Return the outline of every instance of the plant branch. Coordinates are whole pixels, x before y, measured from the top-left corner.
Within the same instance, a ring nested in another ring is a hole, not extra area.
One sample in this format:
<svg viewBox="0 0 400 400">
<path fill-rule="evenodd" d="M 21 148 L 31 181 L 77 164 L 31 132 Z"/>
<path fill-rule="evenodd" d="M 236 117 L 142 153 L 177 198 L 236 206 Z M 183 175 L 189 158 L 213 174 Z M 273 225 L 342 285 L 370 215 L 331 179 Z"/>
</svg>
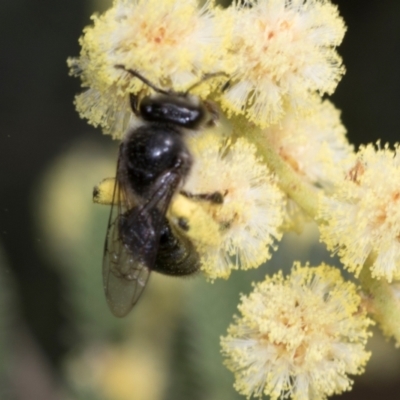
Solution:
<svg viewBox="0 0 400 400">
<path fill-rule="evenodd" d="M 259 155 L 277 177 L 278 183 L 282 190 L 301 207 L 315 221 L 318 213 L 318 199 L 321 191 L 304 182 L 301 176 L 293 170 L 290 166 L 269 144 L 267 139 L 262 133 L 261 129 L 250 123 L 242 117 L 236 117 L 233 119 L 234 135 L 239 136 L 244 136 L 257 146 Z M 360 274 L 359 278 L 361 286 L 368 299 L 368 311 L 380 325 L 385 335 L 394 337 L 398 346 L 400 346 L 400 301 L 396 296 L 390 284 L 384 279 L 379 280 L 372 277 L 370 268 L 373 258 L 369 258 L 365 264 Z M 324 221 L 318 221 L 319 224 Z"/>
</svg>

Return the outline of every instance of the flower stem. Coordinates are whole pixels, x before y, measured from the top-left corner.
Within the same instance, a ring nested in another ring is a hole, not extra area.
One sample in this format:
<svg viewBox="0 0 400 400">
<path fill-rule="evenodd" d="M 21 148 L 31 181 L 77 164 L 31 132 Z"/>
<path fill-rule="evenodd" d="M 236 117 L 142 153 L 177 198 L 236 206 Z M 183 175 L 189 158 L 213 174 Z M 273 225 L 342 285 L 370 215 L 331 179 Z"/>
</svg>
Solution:
<svg viewBox="0 0 400 400">
<path fill-rule="evenodd" d="M 258 150 L 258 154 L 268 166 L 271 172 L 275 174 L 277 178 L 278 184 L 283 191 L 301 207 L 311 218 L 315 219 L 318 211 L 318 202 L 319 190 L 302 180 L 300 175 L 293 170 L 290 166 L 269 144 L 266 138 L 262 133 L 261 129 L 252 124 L 243 118 L 235 116 L 233 124 L 238 135 L 244 136 L 250 141 L 255 144 Z"/>
<path fill-rule="evenodd" d="M 367 297 L 367 304 L 369 304 L 368 311 L 378 323 L 386 336 L 393 336 L 396 342 L 396 347 L 400 347 L 400 302 L 395 293 L 390 283 L 383 279 L 378 280 L 378 279 L 372 277 L 370 267 L 372 260 L 368 259 L 360 273 L 359 277 L 363 290 Z"/>
</svg>

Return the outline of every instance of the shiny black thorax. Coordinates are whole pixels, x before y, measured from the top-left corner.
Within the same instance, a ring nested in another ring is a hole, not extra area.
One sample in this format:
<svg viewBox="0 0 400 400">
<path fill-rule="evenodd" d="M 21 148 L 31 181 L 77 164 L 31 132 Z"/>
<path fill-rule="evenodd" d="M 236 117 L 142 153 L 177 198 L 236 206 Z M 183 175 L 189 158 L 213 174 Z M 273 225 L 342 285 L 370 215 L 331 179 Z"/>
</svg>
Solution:
<svg viewBox="0 0 400 400">
<path fill-rule="evenodd" d="M 124 178 L 134 192 L 136 196 L 147 198 L 152 195 L 154 187 L 162 175 L 169 171 L 178 174 L 183 178 L 186 177 L 192 164 L 191 156 L 183 140 L 181 132 L 173 126 L 165 125 L 157 123 L 149 123 L 141 126 L 129 133 L 121 148 L 121 159 L 125 176 Z"/>
<path fill-rule="evenodd" d="M 185 129 L 194 130 L 199 129 L 206 120 L 206 110 L 202 104 L 189 97 L 175 95 L 158 94 L 154 96 L 149 96 L 142 99 L 138 105 L 136 96 L 131 96 L 131 103 L 132 109 L 136 115 L 146 122 L 128 132 L 120 150 L 120 159 L 123 164 L 122 169 L 126 175 L 122 179 L 126 181 L 136 194 L 142 197 L 147 197 L 152 194 L 152 189 L 160 177 L 168 171 L 176 172 L 180 177 L 182 182 L 189 172 L 192 164 L 192 157 L 184 141 Z"/>
</svg>

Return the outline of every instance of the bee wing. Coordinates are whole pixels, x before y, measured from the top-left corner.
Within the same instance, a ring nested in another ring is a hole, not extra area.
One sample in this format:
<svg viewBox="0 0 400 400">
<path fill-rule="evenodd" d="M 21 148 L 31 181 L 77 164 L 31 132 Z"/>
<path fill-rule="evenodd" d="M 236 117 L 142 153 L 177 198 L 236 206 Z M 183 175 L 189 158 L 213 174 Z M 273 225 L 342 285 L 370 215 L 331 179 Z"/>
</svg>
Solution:
<svg viewBox="0 0 400 400">
<path fill-rule="evenodd" d="M 116 180 L 110 214 L 104 250 L 103 265 L 103 281 L 106 298 L 110 309 L 115 316 L 120 317 L 127 315 L 139 298 L 145 287 L 151 270 L 143 263 L 139 262 L 135 256 L 124 243 L 122 239 L 120 230 L 121 220 L 129 209 L 134 206 L 131 201 L 128 201 L 128 197 L 122 185 L 118 184 Z"/>
<path fill-rule="evenodd" d="M 116 183 L 114 190 L 113 200 L 108 227 L 103 260 L 103 280 L 106 297 L 109 307 L 114 315 L 120 317 L 126 316 L 138 300 L 145 287 L 151 271 L 155 264 L 159 247 L 161 231 L 166 223 L 166 211 L 180 180 L 180 176 L 168 170 L 156 183 L 148 201 L 143 204 L 135 204 L 131 197 L 125 190 L 123 185 Z M 119 174 L 117 170 L 117 183 Z"/>
</svg>

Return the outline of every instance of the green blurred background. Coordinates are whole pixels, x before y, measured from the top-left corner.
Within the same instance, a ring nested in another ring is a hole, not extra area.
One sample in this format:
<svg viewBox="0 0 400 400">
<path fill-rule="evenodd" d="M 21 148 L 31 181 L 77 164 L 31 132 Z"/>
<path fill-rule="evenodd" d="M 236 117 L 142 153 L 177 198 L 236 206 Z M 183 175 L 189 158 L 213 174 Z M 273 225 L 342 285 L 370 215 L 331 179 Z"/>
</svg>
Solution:
<svg viewBox="0 0 400 400">
<path fill-rule="evenodd" d="M 203 278 L 173 279 L 153 274 L 140 304 L 127 318 L 120 320 L 111 316 L 104 299 L 101 278 L 101 261 L 109 209 L 91 203 L 92 187 L 103 178 L 114 174 L 118 144 L 80 120 L 72 104 L 74 95 L 80 91 L 79 81 L 68 76 L 66 58 L 79 54 L 78 39 L 91 14 L 109 7 L 107 0 L 0 0 L 0 47 L 2 58 L 0 65 L 0 326 L 0 400 L 234 400 L 243 398 L 232 390 L 232 375 L 223 367 L 219 351 L 219 339 L 231 321 L 241 292 L 249 293 L 252 280 L 260 280 L 268 272 L 290 267 L 293 260 L 320 262 L 328 257 L 311 225 L 300 238 L 293 234 L 286 237 L 271 262 L 255 271 L 234 273 L 231 280 L 209 284 Z M 344 58 L 347 72 L 332 99 L 340 109 L 351 141 L 357 144 L 380 140 L 392 143 L 400 139 L 400 3 L 392 0 L 336 1 L 349 28 L 340 52 Z M 377 332 L 369 344 L 374 353 L 365 375 L 356 379 L 354 390 L 339 398 L 367 400 L 372 399 L 398 400 L 400 396 L 400 353 Z"/>
</svg>

